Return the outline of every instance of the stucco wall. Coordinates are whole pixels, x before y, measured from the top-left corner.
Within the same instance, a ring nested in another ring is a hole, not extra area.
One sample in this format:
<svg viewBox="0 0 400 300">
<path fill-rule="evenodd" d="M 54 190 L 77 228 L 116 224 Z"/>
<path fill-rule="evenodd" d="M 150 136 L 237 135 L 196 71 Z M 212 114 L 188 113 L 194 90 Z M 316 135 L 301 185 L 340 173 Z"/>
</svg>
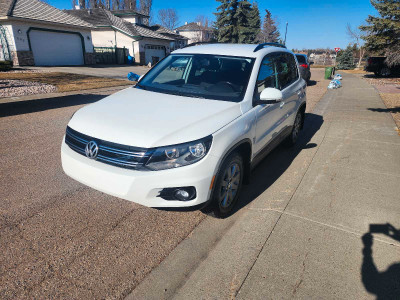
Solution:
<svg viewBox="0 0 400 300">
<path fill-rule="evenodd" d="M 187 38 L 188 38 L 188 44 L 189 44 L 201 41 L 202 39 L 202 32 L 200 31 L 179 31 L 179 34 Z"/>
<path fill-rule="evenodd" d="M 115 31 L 110 28 L 105 29 L 101 30 L 96 30 L 92 31 L 93 46 L 98 47 L 115 47 L 116 45 L 116 38 Z"/>
</svg>

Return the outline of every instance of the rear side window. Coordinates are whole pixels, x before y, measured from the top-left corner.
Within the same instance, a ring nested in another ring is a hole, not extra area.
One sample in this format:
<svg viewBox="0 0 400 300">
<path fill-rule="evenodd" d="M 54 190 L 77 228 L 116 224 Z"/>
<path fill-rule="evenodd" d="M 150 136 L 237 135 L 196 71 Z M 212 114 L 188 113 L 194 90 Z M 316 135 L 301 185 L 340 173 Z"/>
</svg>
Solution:
<svg viewBox="0 0 400 300">
<path fill-rule="evenodd" d="M 298 75 L 297 64 L 295 60 L 293 55 L 289 53 L 281 53 L 280 52 L 279 57 L 277 64 L 278 77 L 279 89 L 282 90 L 284 89 L 293 83 L 298 79 Z"/>
</svg>

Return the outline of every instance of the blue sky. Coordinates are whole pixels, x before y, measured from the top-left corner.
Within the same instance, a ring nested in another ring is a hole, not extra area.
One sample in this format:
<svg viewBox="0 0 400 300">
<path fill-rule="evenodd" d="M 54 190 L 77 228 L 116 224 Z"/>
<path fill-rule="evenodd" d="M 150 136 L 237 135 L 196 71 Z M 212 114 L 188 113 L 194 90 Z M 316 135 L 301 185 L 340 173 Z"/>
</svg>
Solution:
<svg viewBox="0 0 400 300">
<path fill-rule="evenodd" d="M 261 16 L 263 19 L 265 10 L 268 8 L 280 24 L 279 28 L 282 36 L 284 35 L 285 23 L 288 22 L 288 27 L 287 44 L 288 48 L 308 48 L 327 47 L 331 48 L 338 47 L 345 48 L 350 41 L 346 34 L 346 24 L 349 23 L 354 27 L 358 26 L 363 23 L 369 14 L 375 15 L 377 13 L 368 0 L 340 0 L 336 1 L 318 0 L 258 0 Z M 180 23 L 189 22 L 193 21 L 197 15 L 204 15 L 213 20 L 215 19 L 213 12 L 215 12 L 219 2 L 212 0 L 153 0 L 153 10 L 156 16 L 158 10 L 164 8 L 174 8 L 178 11 Z M 49 4 L 62 9 L 66 8 L 71 9 L 71 0 L 49 0 Z"/>
</svg>

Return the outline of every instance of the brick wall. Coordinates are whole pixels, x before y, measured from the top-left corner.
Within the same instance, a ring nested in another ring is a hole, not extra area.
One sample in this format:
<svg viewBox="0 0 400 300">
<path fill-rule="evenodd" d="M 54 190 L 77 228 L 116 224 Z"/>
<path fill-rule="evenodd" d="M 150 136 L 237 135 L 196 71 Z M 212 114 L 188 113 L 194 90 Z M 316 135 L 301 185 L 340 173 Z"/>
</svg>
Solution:
<svg viewBox="0 0 400 300">
<path fill-rule="evenodd" d="M 35 65 L 32 51 L 13 51 L 12 54 L 13 60 L 13 64 L 16 66 L 31 66 Z"/>
<path fill-rule="evenodd" d="M 84 58 L 84 62 L 87 66 L 88 65 L 96 64 L 95 54 L 93 53 L 85 53 Z"/>
</svg>

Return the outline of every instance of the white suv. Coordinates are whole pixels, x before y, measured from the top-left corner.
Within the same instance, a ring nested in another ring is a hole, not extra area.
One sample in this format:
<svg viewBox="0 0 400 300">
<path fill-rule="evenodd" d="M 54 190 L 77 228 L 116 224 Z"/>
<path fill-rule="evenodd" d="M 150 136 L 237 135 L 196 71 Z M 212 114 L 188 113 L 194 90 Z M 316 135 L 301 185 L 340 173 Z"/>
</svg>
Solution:
<svg viewBox="0 0 400 300">
<path fill-rule="evenodd" d="M 281 45 L 268 43 L 259 45 L 227 44 L 211 44 L 191 46 L 175 51 L 160 62 L 141 78 L 134 74 L 130 76 L 139 82 L 135 86 L 125 89 L 77 111 L 69 121 L 61 150 L 62 165 L 65 173 L 80 182 L 103 192 L 150 207 L 165 208 L 201 208 L 211 204 L 218 216 L 228 216 L 239 197 L 242 184 L 248 177 L 251 169 L 282 141 L 294 144 L 303 125 L 306 105 L 306 82 L 300 77 L 297 61 L 294 54 Z"/>
</svg>

